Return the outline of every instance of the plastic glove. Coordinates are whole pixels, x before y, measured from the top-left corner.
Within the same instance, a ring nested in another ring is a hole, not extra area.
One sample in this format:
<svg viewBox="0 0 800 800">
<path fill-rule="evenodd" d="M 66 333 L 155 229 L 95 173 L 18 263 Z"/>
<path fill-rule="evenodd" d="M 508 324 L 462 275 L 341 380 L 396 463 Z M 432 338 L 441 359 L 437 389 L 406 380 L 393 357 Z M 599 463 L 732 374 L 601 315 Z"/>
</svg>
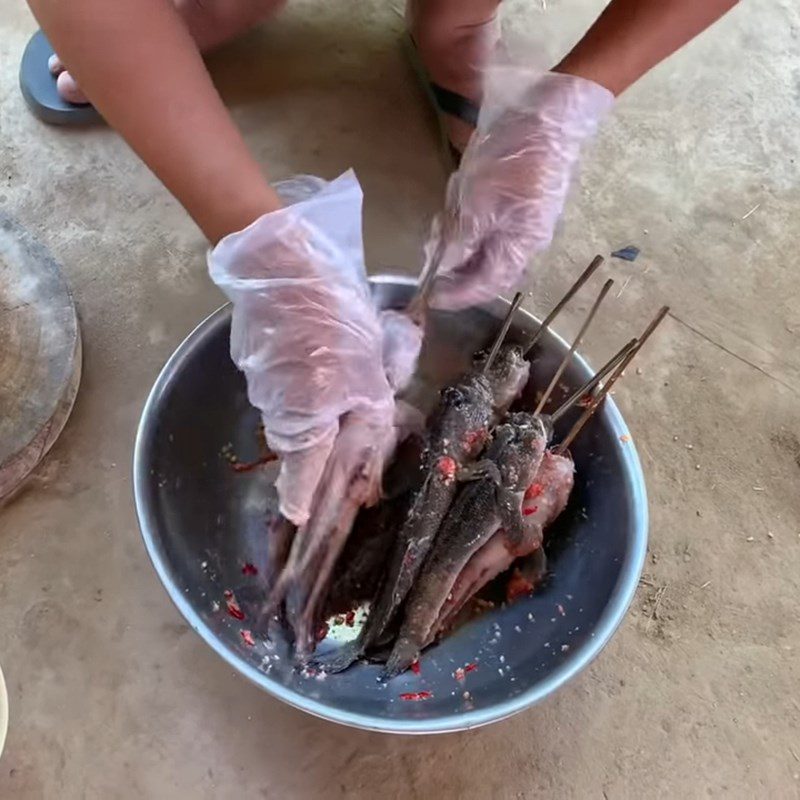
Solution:
<svg viewBox="0 0 800 800">
<path fill-rule="evenodd" d="M 582 143 L 596 132 L 599 123 L 614 103 L 614 94 L 592 81 L 565 74 L 537 72 L 523 67 L 496 66 L 487 71 L 484 99 L 476 129 L 464 153 L 460 169 L 449 178 L 444 213 L 435 220 L 426 250 L 426 270 L 439 260 L 439 270 L 431 299 L 433 307 L 457 309 L 482 303 L 518 286 L 531 255 L 544 251 L 551 242 L 557 220 L 561 214 Z"/>
<path fill-rule="evenodd" d="M 299 526 L 305 523 L 320 478 L 345 414 L 356 414 L 378 444 L 392 435 L 394 400 L 382 363 L 382 330 L 369 293 L 364 267 L 361 228 L 362 191 L 352 170 L 329 183 L 305 177 L 300 192 L 283 192 L 304 199 L 260 218 L 243 231 L 225 237 L 208 255 L 210 276 L 232 302 L 231 357 L 246 376 L 249 401 L 261 411 L 268 444 L 282 459 L 277 485 L 281 513 Z M 381 475 L 383 463 L 370 466 L 370 471 Z M 384 450 L 379 446 L 374 449 L 376 460 Z"/>
</svg>

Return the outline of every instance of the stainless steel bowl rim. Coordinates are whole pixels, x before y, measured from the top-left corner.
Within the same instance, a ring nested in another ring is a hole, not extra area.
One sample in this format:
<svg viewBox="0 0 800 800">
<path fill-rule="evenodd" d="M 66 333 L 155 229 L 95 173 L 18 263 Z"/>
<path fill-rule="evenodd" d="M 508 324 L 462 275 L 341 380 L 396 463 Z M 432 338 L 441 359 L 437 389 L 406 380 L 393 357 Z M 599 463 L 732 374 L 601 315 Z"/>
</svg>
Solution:
<svg viewBox="0 0 800 800">
<path fill-rule="evenodd" d="M 359 713 L 351 713 L 299 695 L 238 658 L 218 640 L 185 598 L 184 594 L 172 579 L 154 531 L 154 524 L 144 499 L 144 490 L 148 469 L 143 456 L 148 427 L 153 421 L 158 399 L 168 382 L 191 351 L 194 343 L 219 326 L 226 324 L 231 312 L 230 304 L 225 304 L 211 314 L 190 333 L 164 365 L 146 401 L 137 431 L 133 459 L 133 484 L 135 507 L 144 544 L 154 567 L 171 600 L 194 631 L 233 668 L 260 688 L 289 705 L 326 720 L 361 729 L 391 733 L 414 734 L 444 733 L 471 729 L 507 718 L 541 701 L 586 668 L 602 650 L 624 618 L 636 591 L 646 555 L 649 518 L 645 484 L 639 457 L 632 440 L 626 445 L 623 456 L 629 468 L 624 478 L 629 481 L 635 508 L 633 543 L 628 557 L 622 566 L 619 581 L 594 631 L 594 636 L 572 652 L 562 665 L 530 689 L 513 698 L 484 709 L 449 714 L 433 720 L 386 720 Z M 606 412 L 614 433 L 619 437 L 630 436 L 629 431 L 613 399 L 607 398 Z M 374 283 L 416 284 L 415 279 L 397 275 L 379 275 L 369 278 Z M 536 325 L 541 321 L 521 308 L 518 312 Z M 578 354 L 574 357 L 587 371 L 590 365 Z M 569 345 L 553 331 L 554 336 L 566 349 Z"/>
</svg>

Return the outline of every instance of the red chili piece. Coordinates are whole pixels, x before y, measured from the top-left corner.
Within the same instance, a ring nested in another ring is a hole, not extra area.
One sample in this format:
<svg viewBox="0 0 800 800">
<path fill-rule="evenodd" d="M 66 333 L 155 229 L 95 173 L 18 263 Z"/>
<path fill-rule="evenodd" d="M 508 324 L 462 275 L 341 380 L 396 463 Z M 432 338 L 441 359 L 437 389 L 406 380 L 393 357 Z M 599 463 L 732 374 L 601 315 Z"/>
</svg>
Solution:
<svg viewBox="0 0 800 800">
<path fill-rule="evenodd" d="M 277 455 L 273 453 L 270 453 L 252 462 L 235 462 L 231 463 L 231 467 L 235 472 L 239 473 L 251 471 L 258 467 L 271 462 L 277 460 Z"/>
<path fill-rule="evenodd" d="M 538 506 L 531 506 L 533 507 L 525 508 L 523 510 L 523 516 L 528 516 L 534 514 L 538 511 Z"/>
<path fill-rule="evenodd" d="M 465 664 L 464 671 L 465 673 L 469 673 L 477 670 L 478 669 L 478 665 L 476 663 L 472 662 L 466 665 Z"/>
<path fill-rule="evenodd" d="M 408 701 L 419 701 L 428 699 L 434 696 L 430 691 L 424 690 L 423 691 L 402 693 L 399 695 L 400 699 Z"/>
<path fill-rule="evenodd" d="M 465 677 L 465 669 L 460 667 L 455 670 L 454 675 L 455 679 L 460 682 L 464 681 Z"/>
<path fill-rule="evenodd" d="M 446 482 L 454 478 L 457 468 L 455 460 L 449 456 L 442 456 L 437 463 L 437 468 Z"/>
<path fill-rule="evenodd" d="M 524 495 L 525 499 L 532 499 L 537 497 L 542 494 L 543 488 L 542 484 L 538 483 L 533 483 L 527 490 Z"/>
<path fill-rule="evenodd" d="M 240 630 L 240 634 L 245 644 L 252 647 L 256 644 L 252 636 L 251 631 L 247 630 Z"/>
<path fill-rule="evenodd" d="M 245 616 L 238 604 L 231 590 L 225 590 L 224 595 L 227 611 L 228 614 L 239 621 L 245 620 Z"/>
<path fill-rule="evenodd" d="M 258 574 L 258 568 L 253 564 L 248 562 L 243 565 L 242 570 L 242 574 L 247 575 L 254 576 Z"/>
<path fill-rule="evenodd" d="M 510 603 L 518 599 L 519 597 L 526 596 L 532 593 L 535 587 L 531 582 L 520 573 L 519 569 L 515 569 L 508 581 L 506 589 L 506 600 Z"/>
<path fill-rule="evenodd" d="M 349 627 L 353 627 L 355 620 L 355 610 L 350 610 L 352 611 L 348 611 L 345 617 L 345 625 Z"/>
<path fill-rule="evenodd" d="M 464 441 L 465 448 L 470 449 L 470 450 L 477 444 L 483 444 L 486 438 L 486 431 L 483 430 L 469 431 L 465 436 Z"/>
<path fill-rule="evenodd" d="M 411 665 L 410 670 L 416 675 L 420 675 L 421 673 L 421 668 L 418 660 L 415 660 Z"/>
<path fill-rule="evenodd" d="M 329 627 L 327 623 L 323 622 L 320 626 L 317 631 L 317 636 L 316 638 L 317 642 L 322 641 L 328 635 Z"/>
</svg>

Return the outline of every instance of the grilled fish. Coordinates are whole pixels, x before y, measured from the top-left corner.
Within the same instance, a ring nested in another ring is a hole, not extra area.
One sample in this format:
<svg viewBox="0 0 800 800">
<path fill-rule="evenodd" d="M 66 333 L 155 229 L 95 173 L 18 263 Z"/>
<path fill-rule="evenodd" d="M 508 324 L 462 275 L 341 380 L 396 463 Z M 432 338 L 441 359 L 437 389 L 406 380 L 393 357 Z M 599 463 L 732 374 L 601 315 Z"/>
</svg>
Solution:
<svg viewBox="0 0 800 800">
<path fill-rule="evenodd" d="M 448 513 L 420 575 L 411 592 L 399 636 L 385 669 L 385 677 L 392 677 L 408 668 L 431 637 L 439 613 L 461 571 L 473 554 L 502 526 L 507 539 L 521 543 L 523 537 L 522 520 L 522 505 L 525 492 L 537 472 L 547 444 L 548 432 L 541 417 L 520 413 L 512 415 L 507 422 L 499 426 L 483 460 L 475 466 L 484 465 L 484 474 L 464 486 Z"/>
</svg>

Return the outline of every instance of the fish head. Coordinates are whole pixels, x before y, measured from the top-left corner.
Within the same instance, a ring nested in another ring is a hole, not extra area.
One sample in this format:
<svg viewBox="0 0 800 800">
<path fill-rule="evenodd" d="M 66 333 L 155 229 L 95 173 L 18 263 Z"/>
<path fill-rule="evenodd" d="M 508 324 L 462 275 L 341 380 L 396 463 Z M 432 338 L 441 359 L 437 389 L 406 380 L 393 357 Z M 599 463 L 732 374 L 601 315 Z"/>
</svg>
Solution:
<svg viewBox="0 0 800 800">
<path fill-rule="evenodd" d="M 489 369 L 486 376 L 491 387 L 495 412 L 504 413 L 521 393 L 528 381 L 530 370 L 530 362 L 525 359 L 521 345 L 512 344 L 502 346 Z M 476 370 L 482 369 L 488 355 L 488 351 L 480 351 L 474 358 L 474 366 Z"/>
<path fill-rule="evenodd" d="M 510 427 L 513 432 L 498 460 L 499 465 L 504 484 L 515 490 L 524 491 L 532 482 L 544 455 L 549 437 L 548 427 L 544 417 L 524 412 L 510 414 L 504 427 Z"/>
<path fill-rule="evenodd" d="M 442 392 L 436 415 L 430 426 L 432 449 L 440 454 L 451 455 L 460 463 L 466 457 L 474 457 L 482 450 L 487 440 L 489 423 L 492 411 L 492 391 L 487 377 L 476 373 L 471 373 L 455 384 L 445 388 Z"/>
</svg>

